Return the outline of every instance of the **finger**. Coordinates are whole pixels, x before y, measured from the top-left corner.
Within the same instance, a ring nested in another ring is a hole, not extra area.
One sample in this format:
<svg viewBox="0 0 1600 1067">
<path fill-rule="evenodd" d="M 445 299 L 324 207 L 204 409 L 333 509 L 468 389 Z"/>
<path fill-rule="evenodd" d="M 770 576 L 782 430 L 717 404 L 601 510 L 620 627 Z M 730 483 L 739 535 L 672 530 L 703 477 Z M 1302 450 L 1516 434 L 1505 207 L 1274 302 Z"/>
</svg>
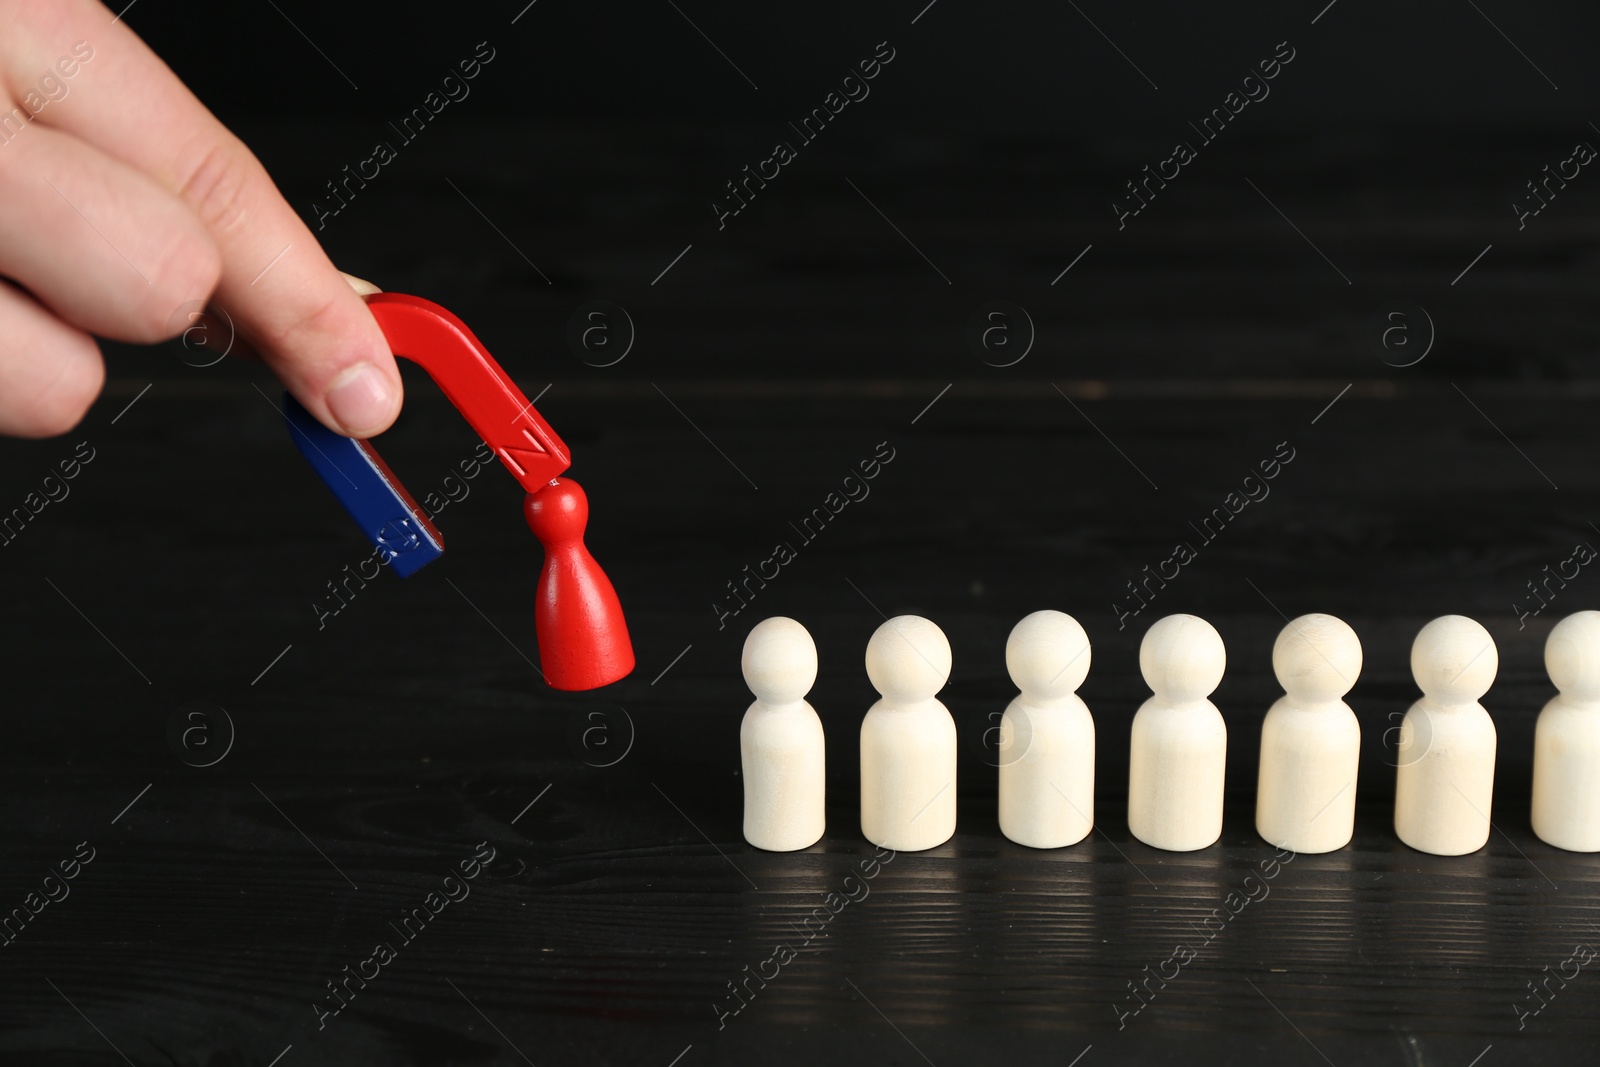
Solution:
<svg viewBox="0 0 1600 1067">
<path fill-rule="evenodd" d="M 158 58 L 123 24 L 106 22 L 106 9 L 87 0 L 34 5 L 51 10 L 46 28 L 28 31 L 35 59 L 83 39 L 94 55 L 80 64 L 68 97 L 39 111 L 39 121 L 75 135 L 155 178 L 190 206 L 222 251 L 222 270 L 214 301 L 231 315 L 241 333 L 310 411 L 330 426 L 352 436 L 370 436 L 388 427 L 399 410 L 401 377 L 381 332 L 362 301 L 335 269 L 306 225 L 284 200 L 255 156 L 205 109 Z"/>
<path fill-rule="evenodd" d="M 62 318 L 93 333 L 123 341 L 150 343 L 175 335 L 182 327 L 171 322 L 173 311 L 186 301 L 203 300 L 214 290 L 222 267 L 219 250 L 192 211 L 178 198 L 149 177 L 66 133 L 35 125 L 0 151 L 0 274 L 19 280 L 35 297 Z"/>
<path fill-rule="evenodd" d="M 227 314 L 214 308 L 201 308 L 189 307 L 182 316 L 188 324 L 179 338 L 183 347 L 190 352 L 204 351 L 218 354 L 213 360 L 195 365 L 209 365 L 225 354 L 258 362 L 262 357 L 250 345 L 237 337 L 237 332 Z M 341 271 L 342 276 L 355 292 L 364 298 L 368 295 L 383 292 L 376 284 Z"/>
<path fill-rule="evenodd" d="M 93 339 L 85 332 L 65 324 L 25 292 L 0 279 L 0 434 L 27 437 L 47 437 L 67 432 L 80 421 L 104 384 L 104 365 Z"/>
</svg>

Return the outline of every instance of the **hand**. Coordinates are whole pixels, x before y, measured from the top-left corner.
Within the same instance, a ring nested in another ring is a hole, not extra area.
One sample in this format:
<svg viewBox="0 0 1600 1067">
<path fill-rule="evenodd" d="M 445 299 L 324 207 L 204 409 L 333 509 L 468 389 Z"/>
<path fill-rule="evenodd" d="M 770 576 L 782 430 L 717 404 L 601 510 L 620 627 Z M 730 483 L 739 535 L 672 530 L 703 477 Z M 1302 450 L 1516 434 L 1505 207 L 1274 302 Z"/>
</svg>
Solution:
<svg viewBox="0 0 1600 1067">
<path fill-rule="evenodd" d="M 375 321 L 247 147 L 222 125 L 128 27 L 95 0 L 0 0 L 0 433 L 33 437 L 64 433 L 80 420 L 104 383 L 105 367 L 91 334 L 133 343 L 154 343 L 175 336 L 191 324 L 181 309 L 211 300 L 227 310 L 243 341 L 267 363 L 308 410 L 333 430 L 363 438 L 386 429 L 398 413 L 403 389 L 394 360 Z"/>
</svg>

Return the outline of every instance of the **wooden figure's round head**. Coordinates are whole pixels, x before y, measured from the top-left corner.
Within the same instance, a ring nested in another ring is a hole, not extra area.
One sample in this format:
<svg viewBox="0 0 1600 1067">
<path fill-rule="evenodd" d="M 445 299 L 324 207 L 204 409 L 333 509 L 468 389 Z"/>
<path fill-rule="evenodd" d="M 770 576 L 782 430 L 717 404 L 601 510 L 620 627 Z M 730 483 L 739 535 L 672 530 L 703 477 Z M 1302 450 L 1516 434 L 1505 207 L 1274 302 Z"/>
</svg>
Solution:
<svg viewBox="0 0 1600 1067">
<path fill-rule="evenodd" d="M 1013 682 L 1025 697 L 1037 700 L 1055 700 L 1071 695 L 1082 685 L 1090 668 L 1091 654 L 1089 639 L 1082 626 L 1071 616 L 1059 611 L 1046 609 L 1031 613 L 1018 622 L 1010 633 L 1005 651 L 1007 670 Z"/>
<path fill-rule="evenodd" d="M 1491 636 L 1481 624 L 1465 616 L 1447 615 L 1433 620 L 1424 626 L 1415 639 L 1411 654 L 1411 668 L 1417 685 L 1426 696 L 1446 705 L 1478 702 L 1493 684 L 1498 668 L 1498 652 Z"/>
<path fill-rule="evenodd" d="M 581 541 L 588 521 L 589 509 L 586 494 L 577 483 L 565 478 L 555 478 L 537 492 L 525 496 L 525 518 L 530 529 L 545 547 L 573 541 Z"/>
<path fill-rule="evenodd" d="M 757 624 L 748 635 L 743 647 L 741 666 L 746 684 L 759 701 L 770 704 L 788 704 L 802 700 L 814 685 L 818 670 L 818 657 L 813 638 L 801 623 L 786 617 L 771 617 Z"/>
<path fill-rule="evenodd" d="M 1578 701 L 1600 701 L 1600 611 L 1586 610 L 1568 616 L 1556 624 L 1547 638 L 1544 655 L 1546 668 L 1552 683 L 1564 695 Z"/>
<path fill-rule="evenodd" d="M 1278 635 L 1272 653 L 1273 668 L 1279 682 L 1292 703 L 1299 705 L 1317 705 L 1340 699 L 1350 691 L 1359 676 L 1363 663 L 1362 649 L 1355 631 L 1341 619 L 1327 614 L 1313 613 L 1294 619 Z"/>
<path fill-rule="evenodd" d="M 943 631 L 930 620 L 918 616 L 904 615 L 889 619 L 876 630 L 869 641 L 865 657 L 866 670 L 871 683 L 888 702 L 895 704 L 916 704 L 933 698 L 947 682 L 952 665 L 951 647 Z"/>
<path fill-rule="evenodd" d="M 1140 644 L 1140 671 L 1156 698 L 1175 704 L 1191 703 L 1207 698 L 1222 681 L 1226 665 L 1225 646 L 1219 633 L 1209 622 L 1194 615 L 1180 614 L 1165 617 L 1151 626 Z"/>
</svg>

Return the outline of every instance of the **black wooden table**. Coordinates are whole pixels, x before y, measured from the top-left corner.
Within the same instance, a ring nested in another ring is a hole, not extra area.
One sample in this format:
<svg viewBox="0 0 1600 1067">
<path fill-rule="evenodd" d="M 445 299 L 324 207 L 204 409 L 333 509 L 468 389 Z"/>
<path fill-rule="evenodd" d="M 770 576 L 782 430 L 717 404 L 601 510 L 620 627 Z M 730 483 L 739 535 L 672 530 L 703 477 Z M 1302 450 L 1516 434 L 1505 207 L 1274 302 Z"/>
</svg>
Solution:
<svg viewBox="0 0 1600 1067">
<path fill-rule="evenodd" d="M 1215 1062 L 1392 1056 L 1410 1062 L 1548 1056 L 1594 1047 L 1594 995 L 1569 958 L 1600 938 L 1599 859 L 1545 847 L 1527 828 L 1532 720 L 1546 697 L 1541 640 L 1559 613 L 1595 603 L 1579 578 L 1549 612 L 1520 621 L 1510 608 L 1522 580 L 1596 534 L 1557 503 L 1592 488 L 1580 405 L 1556 392 L 1476 388 L 1478 400 L 1562 488 L 1552 488 L 1452 390 L 1350 393 L 1310 424 L 1334 393 L 1164 399 L 1139 389 L 1069 403 L 1047 383 L 958 383 L 912 426 L 941 383 L 831 389 L 657 383 L 760 488 L 755 490 L 652 388 L 555 385 L 540 405 L 571 441 L 595 506 L 591 544 L 623 592 L 641 661 L 635 676 L 601 693 L 556 695 L 534 674 L 530 600 L 539 554 L 518 515 L 520 490 L 497 470 L 447 484 L 450 469 L 476 442 L 420 381 L 386 451 L 411 486 L 466 487 L 439 517 L 451 550 L 408 581 L 382 575 L 329 614 L 326 585 L 367 550 L 288 443 L 263 375 L 228 366 L 180 378 L 118 380 L 75 438 L 8 447 L 7 489 L 16 497 L 80 437 L 96 456 L 5 550 L 9 727 L 5 904 L 18 907 L 84 841 L 94 857 L 6 946 L 4 1047 L 18 1063 L 106 1060 L 109 1042 L 135 1063 L 294 1062 L 549 1062 L 859 1058 L 980 1060 L 999 1046 L 1034 1061 L 1195 1051 Z M 1346 617 L 1363 637 L 1367 664 L 1351 699 L 1365 730 L 1357 838 L 1347 850 L 1277 863 L 1251 824 L 1257 727 L 1274 697 L 1269 647 L 1284 617 L 1313 609 Z M 1482 854 L 1440 859 L 1404 848 L 1389 828 L 1396 724 L 1412 697 L 1408 643 L 1423 620 L 1451 610 L 1481 618 L 1498 639 L 1502 673 L 1486 701 L 1501 731 L 1494 836 Z M 963 732 L 960 832 L 948 846 L 875 863 L 857 828 L 855 729 L 871 699 L 860 657 L 882 611 L 938 619 L 956 651 L 946 700 Z M 999 836 L 989 729 L 1010 695 L 1001 652 L 1010 624 L 1046 604 L 1075 612 L 1093 636 L 1095 664 L 1083 691 L 1099 725 L 1099 829 L 1083 845 L 1038 853 Z M 1231 669 L 1216 698 L 1231 727 L 1228 819 L 1221 843 L 1193 854 L 1161 853 L 1130 839 L 1123 816 L 1129 719 L 1141 698 L 1136 641 L 1149 620 L 1179 609 L 1205 614 L 1227 639 Z M 803 854 L 762 854 L 742 844 L 737 729 L 747 698 L 736 665 L 747 626 L 776 612 L 805 620 L 822 652 L 815 703 L 829 731 L 830 834 Z M 1120 586 L 1279 439 L 1297 442 L 1273 487 L 1122 631 L 1111 606 Z M 887 439 L 896 457 L 845 511 L 723 629 L 711 603 L 855 458 Z M 432 892 L 459 895 L 426 924 L 404 922 Z M 1152 488 L 1089 424 L 1090 417 L 1160 488 Z"/>
<path fill-rule="evenodd" d="M 630 679 L 593 694 L 553 693 L 537 677 L 531 606 L 540 553 L 520 517 L 521 490 L 496 467 L 463 476 L 478 441 L 420 374 L 383 452 L 417 496 L 435 493 L 449 552 L 411 579 L 347 580 L 371 551 L 290 444 L 265 370 L 171 346 L 112 353 L 108 389 L 79 429 L 56 441 L 0 443 L 0 517 L 49 497 L 0 544 L 6 744 L 0 748 L 0 1058 L 15 1064 L 459 1064 L 956 1063 L 1479 1064 L 1582 1062 L 1600 1046 L 1600 858 L 1546 847 L 1528 827 L 1533 724 L 1547 699 L 1542 643 L 1556 619 L 1600 602 L 1589 567 L 1538 603 L 1528 589 L 1600 537 L 1595 400 L 1597 179 L 1581 180 L 1520 231 L 1506 199 L 1587 129 L 1576 111 L 1474 131 L 1340 119 L 1329 108 L 1361 37 L 1340 5 L 1308 40 L 1261 123 L 1216 146 L 1121 230 L 1107 204 L 1232 77 L 1188 78 L 1092 134 L 906 128 L 889 79 L 723 230 L 705 203 L 771 135 L 780 113 L 651 118 L 449 112 L 319 235 L 344 269 L 444 303 L 470 323 L 568 443 L 594 510 L 588 542 L 623 596 L 640 664 Z M 1366 665 L 1349 699 L 1364 728 L 1356 838 L 1345 850 L 1278 859 L 1252 831 L 1258 725 L 1277 695 L 1269 649 L 1289 616 L 1336 613 L 1361 635 Z M 1479 618 L 1499 643 L 1500 676 L 1485 700 L 1500 733 L 1492 837 L 1477 855 L 1433 858 L 1400 845 L 1391 828 L 1396 727 L 1413 698 L 1409 645 L 1423 622 L 1449 612 Z M 1200 613 L 1227 641 L 1228 808 L 1222 841 L 1192 854 L 1162 853 L 1131 839 L 1124 814 L 1139 637 L 1157 617 Z M 1002 662 L 1009 627 L 1041 606 L 1072 612 L 1092 636 L 1094 664 L 1083 691 L 1099 731 L 1097 830 L 1079 846 L 1035 852 L 999 835 L 991 727 L 1013 693 Z M 861 661 L 873 628 L 899 612 L 930 616 L 950 635 L 955 667 L 944 697 L 962 733 L 957 837 L 928 853 L 884 856 L 858 834 L 856 728 L 873 698 Z M 829 832 L 812 850 L 766 855 L 741 840 L 739 648 L 752 624 L 775 613 L 803 620 L 821 651 L 814 703 L 828 729 Z M 382 116 L 241 123 L 293 202 L 307 212 Z M 1195 530 L 1265 460 L 1289 453 L 1269 488 L 1210 539 Z M 862 460 L 890 454 L 869 489 L 809 537 L 798 529 Z M 1182 541 L 1197 557 L 1140 608 L 1127 589 Z M 1483 26 L 1486 78 L 1543 82 Z M 753 592 L 741 583 L 783 541 L 796 558 Z M 907 85 L 938 82 L 901 28 Z M 1095 37 L 1101 77 L 1143 84 Z M 598 307 L 612 348 L 570 340 Z M 1592 75 L 1547 60 L 1580 104 Z M 817 87 L 790 68 L 786 100 L 798 107 Z"/>
</svg>

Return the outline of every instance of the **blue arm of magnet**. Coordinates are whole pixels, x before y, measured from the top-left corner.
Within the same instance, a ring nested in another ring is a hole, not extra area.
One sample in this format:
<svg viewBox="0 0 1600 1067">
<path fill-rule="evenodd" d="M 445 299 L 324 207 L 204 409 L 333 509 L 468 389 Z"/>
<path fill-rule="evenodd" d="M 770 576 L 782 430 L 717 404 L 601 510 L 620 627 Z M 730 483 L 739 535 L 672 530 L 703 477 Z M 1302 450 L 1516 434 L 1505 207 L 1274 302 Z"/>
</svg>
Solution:
<svg viewBox="0 0 1600 1067">
<path fill-rule="evenodd" d="M 367 441 L 344 437 L 322 425 L 290 393 L 284 392 L 284 409 L 296 446 L 386 561 L 389 567 L 404 578 L 441 556 L 445 547 L 440 533 Z"/>
</svg>

